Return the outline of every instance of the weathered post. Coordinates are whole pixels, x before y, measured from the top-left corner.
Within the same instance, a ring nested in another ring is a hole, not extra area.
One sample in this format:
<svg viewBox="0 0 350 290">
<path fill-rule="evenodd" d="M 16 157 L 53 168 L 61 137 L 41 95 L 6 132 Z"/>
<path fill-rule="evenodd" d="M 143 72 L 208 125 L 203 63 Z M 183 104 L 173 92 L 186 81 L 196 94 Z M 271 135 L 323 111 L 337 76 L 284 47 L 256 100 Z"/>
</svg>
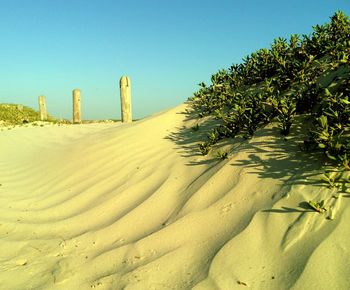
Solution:
<svg viewBox="0 0 350 290">
<path fill-rule="evenodd" d="M 121 108 L 121 112 L 122 122 L 124 123 L 132 122 L 131 100 L 131 87 L 130 78 L 126 76 L 122 76 L 120 80 L 120 90 Z"/>
<path fill-rule="evenodd" d="M 79 123 L 81 123 L 81 103 L 80 90 L 78 89 L 74 89 L 73 92 L 73 122 L 74 124 Z"/>
<path fill-rule="evenodd" d="M 38 97 L 39 104 L 39 108 L 40 116 L 41 121 L 43 121 L 47 120 L 47 116 L 46 101 L 45 96 L 42 95 Z"/>
</svg>

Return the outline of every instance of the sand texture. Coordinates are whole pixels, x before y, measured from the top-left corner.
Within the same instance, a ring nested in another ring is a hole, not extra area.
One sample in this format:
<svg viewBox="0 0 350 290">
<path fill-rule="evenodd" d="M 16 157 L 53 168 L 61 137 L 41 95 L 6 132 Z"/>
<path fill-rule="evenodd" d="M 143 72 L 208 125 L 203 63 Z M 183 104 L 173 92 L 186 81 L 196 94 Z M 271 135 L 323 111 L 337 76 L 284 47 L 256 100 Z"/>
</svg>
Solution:
<svg viewBox="0 0 350 290">
<path fill-rule="evenodd" d="M 17 128 L 0 132 L 0 289 L 123 289 L 134 290 L 163 289 L 327 289 L 350 289 L 350 197 L 345 193 L 336 199 L 331 196 L 336 192 L 319 181 L 319 158 L 300 151 L 296 131 L 301 129 L 296 125 L 287 141 L 283 139 L 273 125 L 259 130 L 254 138 L 229 144 L 233 151 L 228 159 L 221 160 L 212 155 L 204 158 L 195 151 L 197 139 L 204 133 L 202 127 L 196 132 L 190 128 L 197 122 L 185 114 L 186 104 L 131 124 L 98 124 Z M 308 207 L 306 203 L 309 199 L 322 200 L 333 206 L 334 220 L 326 219 L 329 213 L 319 214 Z"/>
</svg>

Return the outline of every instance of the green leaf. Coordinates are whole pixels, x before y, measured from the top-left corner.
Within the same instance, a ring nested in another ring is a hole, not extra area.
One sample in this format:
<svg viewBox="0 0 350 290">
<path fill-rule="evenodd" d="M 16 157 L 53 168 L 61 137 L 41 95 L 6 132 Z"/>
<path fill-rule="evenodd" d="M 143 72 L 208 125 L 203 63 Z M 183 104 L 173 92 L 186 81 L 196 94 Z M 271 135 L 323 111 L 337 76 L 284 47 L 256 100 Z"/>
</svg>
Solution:
<svg viewBox="0 0 350 290">
<path fill-rule="evenodd" d="M 350 101 L 349 101 L 346 99 L 340 99 L 340 102 L 344 103 L 342 104 L 350 105 Z"/>
<path fill-rule="evenodd" d="M 327 152 L 326 153 L 327 157 L 332 160 L 336 161 L 337 159 L 337 158 L 329 154 L 331 153 Z"/>
<path fill-rule="evenodd" d="M 322 116 L 318 118 L 320 125 L 324 128 L 326 128 L 328 125 L 327 116 L 323 115 Z"/>
<path fill-rule="evenodd" d="M 325 203 L 324 200 L 321 200 L 321 202 L 319 202 L 319 207 L 323 208 Z"/>
<path fill-rule="evenodd" d="M 320 207 L 319 209 L 318 203 L 315 202 L 311 200 L 307 203 L 315 210 L 315 211 L 320 212 Z"/>
<path fill-rule="evenodd" d="M 328 97 L 332 95 L 328 89 L 326 87 L 325 89 L 325 95 Z"/>
</svg>

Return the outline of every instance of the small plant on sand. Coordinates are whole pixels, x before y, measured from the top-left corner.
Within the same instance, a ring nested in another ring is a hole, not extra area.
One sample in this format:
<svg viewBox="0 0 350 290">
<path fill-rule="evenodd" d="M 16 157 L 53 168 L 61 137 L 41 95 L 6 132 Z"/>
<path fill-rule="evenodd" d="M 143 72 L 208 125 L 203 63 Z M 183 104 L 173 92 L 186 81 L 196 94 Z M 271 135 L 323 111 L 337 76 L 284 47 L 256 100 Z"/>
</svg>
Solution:
<svg viewBox="0 0 350 290">
<path fill-rule="evenodd" d="M 339 187 L 340 185 L 339 181 L 342 175 L 340 174 L 342 173 L 334 172 L 324 172 L 324 173 L 321 177 L 322 180 L 328 184 L 330 188 L 332 188 Z"/>
<path fill-rule="evenodd" d="M 199 129 L 199 125 L 197 124 L 191 127 L 192 131 L 198 131 Z"/>
<path fill-rule="evenodd" d="M 219 150 L 218 152 L 217 150 L 217 157 L 222 160 L 224 160 L 228 158 L 228 153 L 227 151 L 223 151 Z"/>
<path fill-rule="evenodd" d="M 219 135 L 218 130 L 215 130 L 211 131 L 208 135 L 208 137 L 210 144 L 216 144 L 219 140 Z"/>
<path fill-rule="evenodd" d="M 270 102 L 269 103 L 277 113 L 277 119 L 280 123 L 281 133 L 283 135 L 288 135 L 293 122 L 294 116 L 296 112 L 296 104 L 291 101 L 286 99 L 287 98 L 278 99 L 274 98 L 270 98 Z"/>
<path fill-rule="evenodd" d="M 328 210 L 326 209 L 324 200 L 319 201 L 321 202 L 316 202 L 312 200 L 311 199 L 308 203 L 312 209 L 313 209 L 317 212 L 319 213 L 323 213 L 324 212 Z"/>
<path fill-rule="evenodd" d="M 207 143 L 207 142 L 203 142 L 199 144 L 199 149 L 202 155 L 204 156 L 208 154 L 210 152 L 211 148 L 210 144 Z"/>
</svg>

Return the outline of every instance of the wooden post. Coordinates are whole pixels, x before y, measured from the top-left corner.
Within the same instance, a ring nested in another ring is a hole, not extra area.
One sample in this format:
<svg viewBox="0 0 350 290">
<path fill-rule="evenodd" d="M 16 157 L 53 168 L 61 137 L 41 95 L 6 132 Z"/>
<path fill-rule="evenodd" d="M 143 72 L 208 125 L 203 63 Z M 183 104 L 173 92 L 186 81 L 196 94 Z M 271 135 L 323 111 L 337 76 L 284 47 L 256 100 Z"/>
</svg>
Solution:
<svg viewBox="0 0 350 290">
<path fill-rule="evenodd" d="M 40 95 L 38 99 L 39 101 L 39 107 L 40 117 L 41 121 L 43 121 L 47 120 L 47 116 L 46 101 L 45 96 L 41 95 L 41 97 Z"/>
<path fill-rule="evenodd" d="M 132 122 L 131 98 L 131 87 L 130 78 L 126 76 L 122 76 L 120 80 L 120 89 L 121 109 L 121 114 L 122 122 L 125 123 Z"/>
<path fill-rule="evenodd" d="M 73 123 L 81 123 L 81 103 L 80 90 L 78 89 L 74 89 L 73 92 Z"/>
</svg>

